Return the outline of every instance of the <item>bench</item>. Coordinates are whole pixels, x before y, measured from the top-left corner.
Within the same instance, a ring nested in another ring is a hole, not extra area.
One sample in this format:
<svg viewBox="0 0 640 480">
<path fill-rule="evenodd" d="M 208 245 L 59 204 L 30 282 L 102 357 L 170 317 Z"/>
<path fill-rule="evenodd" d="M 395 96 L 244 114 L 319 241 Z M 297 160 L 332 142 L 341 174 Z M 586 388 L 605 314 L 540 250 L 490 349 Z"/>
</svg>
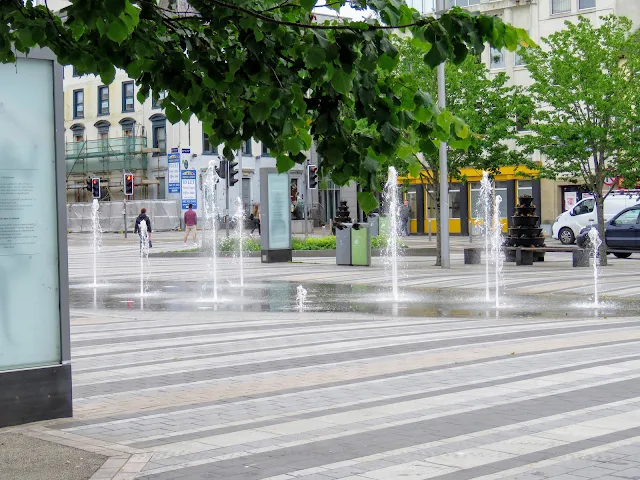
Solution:
<svg viewBox="0 0 640 480">
<path fill-rule="evenodd" d="M 566 247 L 556 246 L 554 247 L 504 247 L 506 257 L 506 261 L 515 261 L 516 265 L 533 265 L 535 253 L 559 252 L 572 253 L 573 259 L 573 267 L 589 267 L 589 251 L 578 247 Z M 543 257 L 538 256 L 537 261 L 543 261 Z"/>
</svg>

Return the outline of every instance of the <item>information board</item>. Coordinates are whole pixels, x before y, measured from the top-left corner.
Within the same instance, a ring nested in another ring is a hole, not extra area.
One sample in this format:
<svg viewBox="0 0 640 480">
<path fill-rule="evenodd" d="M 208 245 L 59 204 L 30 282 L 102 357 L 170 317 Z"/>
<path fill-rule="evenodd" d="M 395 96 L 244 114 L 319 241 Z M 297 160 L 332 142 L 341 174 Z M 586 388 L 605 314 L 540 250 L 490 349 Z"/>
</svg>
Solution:
<svg viewBox="0 0 640 480">
<path fill-rule="evenodd" d="M 58 240 L 58 222 L 56 178 L 56 150 L 54 120 L 53 71 L 51 62 L 33 59 L 18 58 L 17 64 L 0 64 L 0 144 L 3 148 L 0 163 L 0 371 L 21 368 L 61 364 L 61 312 Z"/>
<path fill-rule="evenodd" d="M 268 173 L 268 229 L 269 249 L 286 249 L 290 248 L 290 226 L 291 208 L 289 179 L 288 175 L 282 175 L 275 173 Z"/>
<path fill-rule="evenodd" d="M 181 170 L 181 189 L 182 209 L 188 209 L 189 204 L 193 204 L 193 208 L 197 210 L 197 175 L 196 170 Z"/>
<path fill-rule="evenodd" d="M 167 158 L 168 164 L 168 193 L 180 193 L 180 154 L 176 152 L 168 154 Z"/>
</svg>

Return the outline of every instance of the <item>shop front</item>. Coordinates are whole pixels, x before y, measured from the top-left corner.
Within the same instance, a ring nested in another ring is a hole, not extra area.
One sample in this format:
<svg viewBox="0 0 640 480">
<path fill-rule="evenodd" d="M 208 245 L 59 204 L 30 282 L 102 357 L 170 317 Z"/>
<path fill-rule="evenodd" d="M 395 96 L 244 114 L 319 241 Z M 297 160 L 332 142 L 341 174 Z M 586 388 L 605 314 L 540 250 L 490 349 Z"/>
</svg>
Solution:
<svg viewBox="0 0 640 480">
<path fill-rule="evenodd" d="M 469 229 L 481 224 L 478 202 L 480 195 L 480 182 L 482 178 L 482 171 L 471 169 L 462 169 L 461 174 L 462 181 L 457 181 L 449 183 L 449 232 L 454 235 L 469 235 Z M 523 167 L 514 167 L 504 167 L 494 180 L 494 195 L 502 195 L 502 201 L 500 207 L 500 216 L 503 226 L 503 232 L 507 231 L 511 214 L 514 210 L 519 195 L 527 194 L 532 195 L 535 204 L 539 206 L 541 202 L 540 185 L 540 180 L 536 179 L 537 172 Z M 429 185 L 416 178 L 410 177 L 399 180 L 406 186 L 408 180 L 408 186 L 403 194 L 405 200 L 409 201 L 410 213 L 410 230 L 412 234 L 437 233 L 435 200 Z"/>
</svg>

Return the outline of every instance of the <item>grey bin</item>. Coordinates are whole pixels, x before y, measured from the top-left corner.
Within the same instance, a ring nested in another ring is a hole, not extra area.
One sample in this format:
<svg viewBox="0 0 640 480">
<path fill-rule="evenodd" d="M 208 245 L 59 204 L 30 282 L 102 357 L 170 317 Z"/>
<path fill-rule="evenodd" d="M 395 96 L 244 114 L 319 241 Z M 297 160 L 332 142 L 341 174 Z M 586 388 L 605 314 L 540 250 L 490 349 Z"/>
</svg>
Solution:
<svg viewBox="0 0 640 480">
<path fill-rule="evenodd" d="M 371 254 L 370 225 L 366 223 L 353 224 L 353 223 L 341 224 L 342 228 L 336 227 L 336 265 L 347 265 L 370 266 L 371 262 Z M 358 228 L 353 228 L 355 224 Z"/>
</svg>

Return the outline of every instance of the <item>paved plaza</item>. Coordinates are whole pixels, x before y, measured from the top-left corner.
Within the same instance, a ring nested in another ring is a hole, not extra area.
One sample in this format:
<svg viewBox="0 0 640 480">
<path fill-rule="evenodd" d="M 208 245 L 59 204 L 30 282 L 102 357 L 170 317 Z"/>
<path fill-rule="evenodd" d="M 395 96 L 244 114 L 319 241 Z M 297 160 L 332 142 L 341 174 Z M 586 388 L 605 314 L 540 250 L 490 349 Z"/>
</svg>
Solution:
<svg viewBox="0 0 640 480">
<path fill-rule="evenodd" d="M 601 273 L 602 306 L 592 307 L 593 281 L 591 269 L 572 268 L 570 254 L 548 254 L 545 262 L 531 266 L 505 265 L 500 309 L 485 300 L 485 266 L 463 266 L 462 249 L 469 240 L 453 239 L 452 269 L 440 270 L 429 257 L 408 257 L 401 267 L 401 302 L 391 302 L 384 260 L 375 258 L 371 267 L 336 267 L 332 258 L 296 258 L 294 263 L 264 265 L 257 257 L 244 260 L 245 288 L 240 288 L 237 259 L 219 259 L 219 301 L 211 301 L 208 259 L 195 257 L 151 258 L 144 266 L 144 299 L 139 296 L 140 280 L 137 239 L 106 235 L 99 261 L 99 281 L 109 286 L 94 289 L 83 286 L 94 279 L 88 235 L 69 236 L 72 332 L 74 418 L 45 422 L 6 430 L 110 457 L 93 476 L 94 480 L 165 479 L 373 480 L 553 479 L 640 479 L 640 254 L 625 260 L 613 259 Z M 181 249 L 179 233 L 154 237 L 154 251 Z M 303 310 L 296 305 L 296 285 L 303 285 L 309 293 Z M 409 239 L 411 245 L 427 246 L 428 239 Z"/>
</svg>

